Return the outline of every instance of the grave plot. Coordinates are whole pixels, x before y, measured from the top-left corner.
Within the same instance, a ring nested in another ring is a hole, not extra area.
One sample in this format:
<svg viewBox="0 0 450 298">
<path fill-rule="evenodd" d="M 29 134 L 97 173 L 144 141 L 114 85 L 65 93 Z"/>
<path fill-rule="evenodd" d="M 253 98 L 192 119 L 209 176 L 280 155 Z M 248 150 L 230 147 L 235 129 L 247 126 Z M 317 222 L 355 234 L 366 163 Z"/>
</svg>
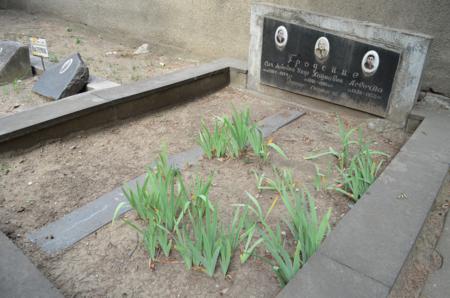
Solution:
<svg viewBox="0 0 450 298">
<path fill-rule="evenodd" d="M 49 57 L 45 62 L 57 63 L 78 52 L 88 66 L 91 77 L 99 77 L 118 84 L 124 84 L 141 80 L 163 74 L 192 65 L 198 64 L 197 58 L 189 56 L 176 50 L 161 47 L 149 43 L 148 51 L 140 51 L 134 54 L 142 43 L 131 39 L 123 39 L 123 35 L 99 33 L 92 28 L 43 15 L 32 15 L 19 11 L 10 11 L 0 10 L 0 39 L 9 40 L 16 40 L 28 46 L 30 37 L 37 36 L 46 38 L 49 50 Z M 40 96 L 31 91 L 37 80 L 37 76 L 25 79 L 18 78 L 10 83 L 0 87 L 0 117 L 5 116 L 47 103 L 52 100 Z"/>
<path fill-rule="evenodd" d="M 242 241 L 235 253 L 225 278 L 218 263 L 213 277 L 208 277 L 199 265 L 187 271 L 181 257 L 174 248 L 168 258 L 161 253 L 153 262 L 149 262 L 149 255 L 142 244 L 142 236 L 118 219 L 114 225 L 109 224 L 55 256 L 49 256 L 28 241 L 25 235 L 52 222 L 130 180 L 146 172 L 149 164 L 157 158 L 163 144 L 167 144 L 169 156 L 195 147 L 202 120 L 211 128 L 217 116 L 231 116 L 234 108 L 239 111 L 249 108 L 252 120 L 257 121 L 287 110 L 306 112 L 301 117 L 269 136 L 266 140 L 278 145 L 287 156 L 288 161 L 272 149 L 267 161 L 263 162 L 250 150 L 239 158 L 214 158 L 210 160 L 205 156 L 196 164 L 181 169 L 181 173 L 189 185 L 198 177 L 205 179 L 212 172 L 213 176 L 209 197 L 218 211 L 220 224 L 230 224 L 236 204 L 252 204 L 246 192 L 257 198 L 265 215 L 271 209 L 267 222 L 272 228 L 279 222 L 288 239 L 286 249 L 292 250 L 292 236 L 282 221 L 289 216 L 276 191 L 258 190 L 255 174 L 274 178 L 272 167 L 291 170 L 296 189 L 308 188 L 314 200 L 320 218 L 331 208 L 330 225 L 334 226 L 354 204 L 354 200 L 329 186 L 343 187 L 334 183 L 339 176 L 337 159 L 331 154 L 318 155 L 332 148 L 339 152 L 342 148 L 339 125 L 348 132 L 352 127 L 361 128 L 365 138 L 374 142 L 371 148 L 388 154 L 380 171 L 398 151 L 407 137 L 402 131 L 384 120 L 357 112 L 345 111 L 339 114 L 341 122 L 334 112 L 306 110 L 292 103 L 262 99 L 229 87 L 189 103 L 166 109 L 113 125 L 75 134 L 46 144 L 19 155 L 2 154 L 1 158 L 0 203 L 1 228 L 65 295 L 100 296 L 118 296 L 122 295 L 159 296 L 273 296 L 281 289 L 269 262 L 273 261 L 263 244 L 255 249 L 256 256 L 251 256 L 245 264 L 240 264 L 240 255 L 244 250 L 246 242 Z M 134 211 L 129 211 L 124 218 L 141 224 Z M 357 140 L 359 134 L 355 131 L 349 140 Z M 354 154 L 356 147 L 352 146 L 349 153 Z"/>
</svg>

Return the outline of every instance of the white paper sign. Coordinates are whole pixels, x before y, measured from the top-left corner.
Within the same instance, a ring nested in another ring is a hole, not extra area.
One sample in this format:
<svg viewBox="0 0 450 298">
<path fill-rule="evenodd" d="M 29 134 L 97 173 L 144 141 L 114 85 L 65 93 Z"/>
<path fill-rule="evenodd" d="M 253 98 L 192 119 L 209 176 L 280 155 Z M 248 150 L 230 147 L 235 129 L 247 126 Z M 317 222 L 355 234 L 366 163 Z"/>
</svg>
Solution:
<svg viewBox="0 0 450 298">
<path fill-rule="evenodd" d="M 46 58 L 50 57 L 49 56 L 48 53 L 47 44 L 46 40 L 41 38 L 32 37 L 31 39 L 30 37 L 30 47 L 32 55 L 35 56 Z"/>
</svg>

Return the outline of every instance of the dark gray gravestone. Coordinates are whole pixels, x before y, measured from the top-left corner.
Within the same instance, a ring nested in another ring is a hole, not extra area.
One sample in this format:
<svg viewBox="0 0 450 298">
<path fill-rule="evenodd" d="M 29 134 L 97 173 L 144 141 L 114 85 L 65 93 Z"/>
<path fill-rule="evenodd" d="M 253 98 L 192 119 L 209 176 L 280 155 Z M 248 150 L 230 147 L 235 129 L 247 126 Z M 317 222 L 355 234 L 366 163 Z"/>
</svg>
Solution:
<svg viewBox="0 0 450 298">
<path fill-rule="evenodd" d="M 263 39 L 261 61 L 261 83 L 294 92 L 322 99 L 382 116 L 386 115 L 389 105 L 391 92 L 400 58 L 400 53 L 391 49 L 339 36 L 325 31 L 314 29 L 280 20 L 266 17 L 264 20 Z"/>
<path fill-rule="evenodd" d="M 10 41 L 0 41 L 0 85 L 7 84 L 17 79 L 21 79 L 29 77 L 32 75 L 29 55 L 29 51 L 28 47 L 18 42 Z"/>
<path fill-rule="evenodd" d="M 89 72 L 88 68 L 83 61 L 78 53 L 75 53 L 61 62 L 47 69 L 41 76 L 33 87 L 32 91 L 46 97 L 56 100 L 79 93 L 86 85 L 89 79 Z"/>
</svg>

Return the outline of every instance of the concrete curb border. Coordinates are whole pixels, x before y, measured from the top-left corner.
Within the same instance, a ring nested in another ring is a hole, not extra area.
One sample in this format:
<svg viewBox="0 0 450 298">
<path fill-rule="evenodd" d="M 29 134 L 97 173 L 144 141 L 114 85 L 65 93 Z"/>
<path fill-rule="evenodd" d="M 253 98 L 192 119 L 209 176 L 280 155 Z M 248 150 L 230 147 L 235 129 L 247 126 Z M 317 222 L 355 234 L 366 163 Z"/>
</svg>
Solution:
<svg viewBox="0 0 450 298">
<path fill-rule="evenodd" d="M 59 292 L 39 271 L 23 253 L 14 245 L 10 239 L 0 232 L 0 292 L 2 297 L 13 297 L 17 298 L 21 297 L 52 298 L 58 298 L 63 297 Z"/>
<path fill-rule="evenodd" d="M 123 85 L 106 89 L 83 93 L 12 115 L 0 118 L 0 151 L 5 151 L 32 146 L 46 140 L 61 137 L 69 133 L 90 128 L 140 114 L 146 112 L 186 101 L 218 90 L 228 85 L 231 80 L 230 76 L 239 73 L 246 73 L 246 63 L 238 60 L 224 58 L 202 65 L 181 70 L 157 77 L 127 85 Z"/>
</svg>

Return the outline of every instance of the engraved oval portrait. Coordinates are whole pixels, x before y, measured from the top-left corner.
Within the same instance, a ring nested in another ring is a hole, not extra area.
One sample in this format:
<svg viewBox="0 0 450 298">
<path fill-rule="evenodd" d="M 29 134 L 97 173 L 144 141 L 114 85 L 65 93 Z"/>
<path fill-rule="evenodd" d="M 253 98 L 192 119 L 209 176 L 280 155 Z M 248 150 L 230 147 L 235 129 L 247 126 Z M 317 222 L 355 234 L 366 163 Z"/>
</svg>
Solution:
<svg viewBox="0 0 450 298">
<path fill-rule="evenodd" d="M 285 26 L 280 26 L 276 29 L 274 39 L 275 39 L 275 43 L 278 49 L 282 50 L 286 45 L 288 40 L 288 34 L 287 30 Z"/>
<path fill-rule="evenodd" d="M 317 59 L 321 62 L 325 61 L 328 58 L 330 50 L 330 45 L 329 41 L 326 37 L 322 36 L 316 41 L 314 49 L 314 53 Z"/>
<path fill-rule="evenodd" d="M 59 72 L 61 74 L 62 74 L 68 70 L 72 64 L 73 63 L 73 59 L 72 58 L 68 60 L 62 65 L 62 66 Z"/>
<path fill-rule="evenodd" d="M 373 50 L 369 50 L 364 56 L 362 60 L 361 65 L 363 73 L 367 76 L 371 76 L 372 75 L 377 71 L 379 64 L 379 56 L 377 52 Z"/>
</svg>

